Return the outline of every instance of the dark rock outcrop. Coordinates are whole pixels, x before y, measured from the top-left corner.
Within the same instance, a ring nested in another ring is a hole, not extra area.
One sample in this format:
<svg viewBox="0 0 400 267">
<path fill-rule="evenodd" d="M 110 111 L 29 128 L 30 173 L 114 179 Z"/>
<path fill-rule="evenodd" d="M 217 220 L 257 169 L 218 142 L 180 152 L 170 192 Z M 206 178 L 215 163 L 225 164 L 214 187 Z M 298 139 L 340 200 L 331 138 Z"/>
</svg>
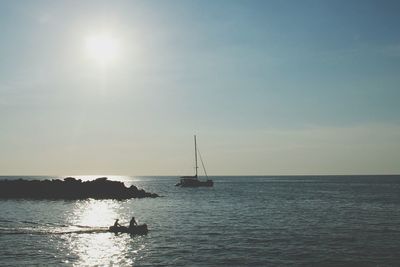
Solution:
<svg viewBox="0 0 400 267">
<path fill-rule="evenodd" d="M 21 179 L 15 180 L 0 180 L 0 199 L 11 198 L 49 199 L 83 199 L 87 198 L 102 199 L 129 199 L 131 198 L 158 197 L 157 194 L 147 192 L 139 189 L 135 186 L 126 187 L 123 182 L 111 181 L 104 177 L 91 181 L 86 181 L 78 180 L 72 177 L 68 177 L 63 180 L 64 181 L 55 179 L 51 180 L 25 180 Z"/>
</svg>

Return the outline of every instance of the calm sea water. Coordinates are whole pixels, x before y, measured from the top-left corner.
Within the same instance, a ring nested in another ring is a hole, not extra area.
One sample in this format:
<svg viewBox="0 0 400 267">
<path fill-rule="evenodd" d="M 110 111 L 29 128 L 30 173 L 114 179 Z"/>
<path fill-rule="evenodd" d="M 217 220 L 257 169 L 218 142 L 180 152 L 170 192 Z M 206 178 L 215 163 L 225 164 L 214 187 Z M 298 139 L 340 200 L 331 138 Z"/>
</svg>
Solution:
<svg viewBox="0 0 400 267">
<path fill-rule="evenodd" d="M 178 188 L 173 185 L 178 181 L 178 177 L 111 177 L 164 196 L 156 199 L 134 199 L 125 201 L 105 200 L 52 201 L 46 200 L 0 200 L 0 266 L 25 266 L 40 265 L 75 266 L 111 265 L 122 266 L 266 266 L 289 265 L 320 266 L 400 266 L 400 176 L 370 176 L 270 177 L 218 177 L 214 178 L 215 186 L 211 188 Z M 116 235 L 105 231 L 105 227 L 113 224 L 115 217 L 127 224 L 132 214 L 142 223 L 147 223 L 151 231 L 145 236 Z M 55 178 L 51 177 L 23 177 L 32 179 Z"/>
</svg>

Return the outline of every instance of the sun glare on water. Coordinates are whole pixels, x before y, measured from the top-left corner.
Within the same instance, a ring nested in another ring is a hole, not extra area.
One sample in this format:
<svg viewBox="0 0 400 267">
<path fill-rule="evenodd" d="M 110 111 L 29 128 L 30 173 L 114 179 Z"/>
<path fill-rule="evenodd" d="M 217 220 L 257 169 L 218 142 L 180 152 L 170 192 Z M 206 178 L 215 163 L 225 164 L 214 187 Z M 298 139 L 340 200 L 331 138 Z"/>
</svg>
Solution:
<svg viewBox="0 0 400 267">
<path fill-rule="evenodd" d="M 112 35 L 105 33 L 96 34 L 92 35 L 86 37 L 85 42 L 85 48 L 87 56 L 98 64 L 102 66 L 107 66 L 112 62 L 119 56 L 120 50 L 120 45 L 119 40 Z"/>
</svg>

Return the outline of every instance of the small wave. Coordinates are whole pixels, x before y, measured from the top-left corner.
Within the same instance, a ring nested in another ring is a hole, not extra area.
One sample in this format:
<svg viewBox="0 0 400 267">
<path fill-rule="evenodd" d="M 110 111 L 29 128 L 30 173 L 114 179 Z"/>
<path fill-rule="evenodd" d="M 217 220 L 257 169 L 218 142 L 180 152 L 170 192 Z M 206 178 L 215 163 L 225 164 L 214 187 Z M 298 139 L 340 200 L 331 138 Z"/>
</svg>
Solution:
<svg viewBox="0 0 400 267">
<path fill-rule="evenodd" d="M 93 226 L 83 225 L 72 225 L 72 227 L 85 228 L 93 228 Z"/>
<path fill-rule="evenodd" d="M 5 219 L 1 219 L 0 217 L 0 222 L 13 222 L 13 221 Z"/>
<path fill-rule="evenodd" d="M 40 225 L 40 223 L 31 221 L 21 221 L 18 223 L 31 224 L 36 225 Z"/>
<path fill-rule="evenodd" d="M 93 227 L 82 230 L 73 229 L 69 230 L 61 229 L 49 229 L 27 228 L 10 228 L 0 227 L 0 235 L 52 235 L 73 234 L 82 234 L 99 233 L 103 233 L 108 232 L 108 227 Z"/>
<path fill-rule="evenodd" d="M 90 229 L 82 230 L 75 230 L 59 232 L 53 233 L 56 234 L 83 234 L 98 233 L 102 233 L 109 232 L 109 231 L 108 227 L 103 227 L 101 228 Z"/>
<path fill-rule="evenodd" d="M 20 228 L 4 227 L 0 227 L 0 235 L 4 235 L 19 234 L 40 234 L 42 231 L 40 229 L 28 228 Z"/>
<path fill-rule="evenodd" d="M 14 225 L 18 224 L 22 224 L 27 225 L 25 224 L 31 225 L 48 226 L 64 227 L 68 227 L 68 225 L 53 223 L 49 223 L 51 222 L 44 223 L 32 221 L 25 220 L 17 221 L 5 219 L 0 219 L 0 223 L 12 223 Z"/>
</svg>

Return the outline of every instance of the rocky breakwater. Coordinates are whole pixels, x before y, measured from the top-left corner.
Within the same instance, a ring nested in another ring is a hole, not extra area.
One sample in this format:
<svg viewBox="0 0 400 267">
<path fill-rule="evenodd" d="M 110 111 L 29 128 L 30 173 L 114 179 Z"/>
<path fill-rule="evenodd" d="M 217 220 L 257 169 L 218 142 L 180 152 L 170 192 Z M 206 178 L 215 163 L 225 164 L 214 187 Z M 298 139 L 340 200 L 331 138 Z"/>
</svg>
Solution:
<svg viewBox="0 0 400 267">
<path fill-rule="evenodd" d="M 83 199 L 87 198 L 102 199 L 119 199 L 142 198 L 149 197 L 153 198 L 158 196 L 157 194 L 147 192 L 134 186 L 126 187 L 123 182 L 109 180 L 105 177 L 99 178 L 92 181 L 84 181 L 69 177 L 68 177 L 63 180 L 54 179 L 52 180 L 25 180 L 21 179 L 15 180 L 0 180 L 0 199 L 15 198 L 42 199 Z"/>
</svg>

